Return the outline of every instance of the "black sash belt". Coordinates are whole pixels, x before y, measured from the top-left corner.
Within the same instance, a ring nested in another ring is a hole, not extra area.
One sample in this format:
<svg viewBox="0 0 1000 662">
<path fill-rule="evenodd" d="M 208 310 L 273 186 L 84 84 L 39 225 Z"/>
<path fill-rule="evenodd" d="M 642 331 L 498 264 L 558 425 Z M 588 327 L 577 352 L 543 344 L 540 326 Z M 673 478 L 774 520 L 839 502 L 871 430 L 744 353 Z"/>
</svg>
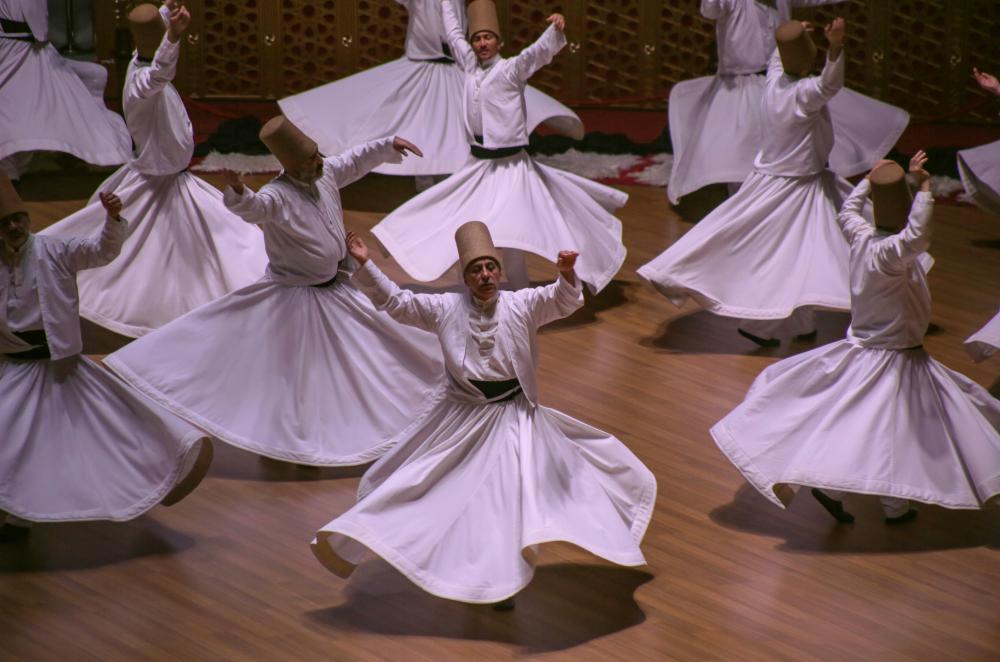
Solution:
<svg viewBox="0 0 1000 662">
<path fill-rule="evenodd" d="M 5 357 L 23 360 L 37 360 L 50 359 L 51 355 L 47 341 L 47 337 L 44 330 L 30 330 L 21 332 L 15 331 L 12 334 L 28 344 L 37 346 L 25 351 L 13 353 L 6 353 Z"/>
<path fill-rule="evenodd" d="M 511 400 L 522 392 L 518 379 L 514 378 L 509 380 L 501 381 L 489 381 L 469 380 L 471 384 L 479 390 L 486 398 L 491 400 L 507 393 L 510 392 L 507 396 L 493 402 L 505 402 Z"/>
<path fill-rule="evenodd" d="M 0 31 L 7 34 L 0 35 L 0 37 L 10 39 L 25 41 L 35 41 L 34 37 L 31 33 L 30 26 L 25 22 L 16 21 L 0 18 Z M 27 33 L 25 34 L 17 34 L 19 33 Z"/>
<path fill-rule="evenodd" d="M 330 279 L 322 283 L 310 285 L 310 287 L 319 288 L 323 288 L 331 286 L 334 284 L 339 274 L 339 272 Z"/>
<path fill-rule="evenodd" d="M 472 156 L 479 159 L 487 160 L 504 158 L 518 154 L 528 146 L 526 145 L 493 149 L 486 148 L 481 145 L 471 144 L 470 149 Z M 482 136 L 474 136 L 478 142 L 482 142 Z"/>
</svg>

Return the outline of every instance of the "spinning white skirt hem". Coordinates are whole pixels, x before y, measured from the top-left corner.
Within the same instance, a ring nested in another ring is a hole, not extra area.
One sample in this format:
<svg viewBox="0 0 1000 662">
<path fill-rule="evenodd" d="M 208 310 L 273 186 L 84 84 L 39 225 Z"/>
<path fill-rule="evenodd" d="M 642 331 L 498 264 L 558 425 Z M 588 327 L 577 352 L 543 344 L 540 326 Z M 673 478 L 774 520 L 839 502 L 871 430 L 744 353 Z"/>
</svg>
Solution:
<svg viewBox="0 0 1000 662">
<path fill-rule="evenodd" d="M 967 339 L 964 344 L 968 354 L 976 362 L 982 361 L 993 355 L 1000 347 L 1000 313 L 998 313 L 982 328 Z"/>
<path fill-rule="evenodd" d="M 369 552 L 374 552 L 427 592 L 443 598 L 473 603 L 495 603 L 516 593 L 531 581 L 539 545 L 557 541 L 568 542 L 619 565 L 636 566 L 646 563 L 639 546 L 651 517 L 656 495 L 656 478 L 618 439 L 550 408 L 531 406 L 523 394 L 506 403 L 474 404 L 441 397 L 432 412 L 363 477 L 357 505 L 319 530 L 311 546 L 318 560 L 333 573 L 346 578 Z"/>
<path fill-rule="evenodd" d="M 172 504 L 194 489 L 207 470 L 211 443 L 206 435 L 138 394 L 88 358 L 81 356 L 59 361 L 19 361 L 0 358 L 0 418 L 4 432 L 4 442 L 0 447 L 0 510 L 29 521 L 54 522 L 93 520 L 125 521 L 136 518 L 171 496 Z"/>
<path fill-rule="evenodd" d="M 554 262 L 560 250 L 575 250 L 581 253 L 576 265 L 576 273 L 595 293 L 604 288 L 619 270 L 625 259 L 626 250 L 621 240 L 621 222 L 610 213 L 625 204 L 629 196 L 620 191 L 536 162 L 524 152 L 501 159 L 475 159 L 449 178 L 411 199 L 385 217 L 372 231 L 405 271 L 416 280 L 429 281 L 441 277 L 458 259 L 453 234 L 464 222 L 480 219 L 488 226 L 496 246 L 527 251 Z"/>
<path fill-rule="evenodd" d="M 957 155 L 957 164 L 962 182 L 969 197 L 983 210 L 995 214 L 1000 214 L 1000 140 L 995 142 L 969 149 L 959 151 Z"/>
<path fill-rule="evenodd" d="M 284 115 L 316 141 L 325 154 L 337 154 L 363 142 L 395 135 L 412 140 L 424 153 L 424 158 L 409 158 L 398 164 L 383 164 L 374 169 L 376 173 L 391 175 L 443 175 L 458 171 L 470 159 L 467 131 L 463 113 L 464 75 L 455 64 L 413 60 L 404 57 L 310 90 L 282 99 L 278 103 Z M 580 140 L 583 136 L 583 126 L 578 116 L 569 108 L 529 85 L 524 91 L 529 134 L 538 125 L 544 122 L 560 133 Z"/>
<path fill-rule="evenodd" d="M 443 368 L 439 345 L 432 334 L 400 325 L 381 312 L 342 275 L 344 280 L 325 288 L 283 286 L 266 279 L 220 298 L 127 345 L 105 359 L 105 363 L 131 385 L 171 411 L 231 445 L 275 459 L 316 466 L 349 466 L 370 462 L 391 447 L 403 431 L 422 417 L 440 384 Z"/>
<path fill-rule="evenodd" d="M 908 499 L 955 509 L 979 509 L 1000 493 L 1000 403 L 974 382 L 938 363 L 921 349 L 899 350 L 865 348 L 844 340 L 786 359 L 765 369 L 753 383 L 744 401 L 711 429 L 712 436 L 722 452 L 760 493 L 777 506 L 785 507 L 785 487 L 807 486 Z"/>
</svg>

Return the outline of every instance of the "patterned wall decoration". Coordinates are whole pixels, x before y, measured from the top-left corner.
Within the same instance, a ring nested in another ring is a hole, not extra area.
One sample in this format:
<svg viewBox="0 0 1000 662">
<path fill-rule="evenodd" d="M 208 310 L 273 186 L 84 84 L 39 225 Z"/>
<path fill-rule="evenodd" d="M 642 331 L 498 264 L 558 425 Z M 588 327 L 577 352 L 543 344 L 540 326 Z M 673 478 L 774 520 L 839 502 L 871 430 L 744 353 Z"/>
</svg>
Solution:
<svg viewBox="0 0 1000 662">
<path fill-rule="evenodd" d="M 402 56 L 406 22 L 405 9 L 392 0 L 186 0 L 195 19 L 186 43 L 177 82 L 183 93 L 200 98 L 280 98 Z M 532 84 L 562 100 L 581 105 L 590 103 L 623 107 L 664 108 L 670 87 L 681 80 L 710 74 L 714 66 L 714 25 L 699 15 L 698 0 L 557 0 L 541 3 L 536 0 L 497 0 L 507 55 L 532 43 L 545 28 L 545 18 L 555 10 L 566 14 L 569 46 L 531 80 Z M 796 10 L 796 16 L 822 25 L 838 14 L 848 19 L 848 84 L 856 90 L 907 108 L 917 119 L 1000 122 L 1000 103 L 979 91 L 969 75 L 973 65 L 1000 74 L 1000 2 L 979 0 L 851 0 L 832 6 Z M 124 16 L 135 0 L 95 3 L 98 54 L 120 81 L 129 48 Z"/>
</svg>

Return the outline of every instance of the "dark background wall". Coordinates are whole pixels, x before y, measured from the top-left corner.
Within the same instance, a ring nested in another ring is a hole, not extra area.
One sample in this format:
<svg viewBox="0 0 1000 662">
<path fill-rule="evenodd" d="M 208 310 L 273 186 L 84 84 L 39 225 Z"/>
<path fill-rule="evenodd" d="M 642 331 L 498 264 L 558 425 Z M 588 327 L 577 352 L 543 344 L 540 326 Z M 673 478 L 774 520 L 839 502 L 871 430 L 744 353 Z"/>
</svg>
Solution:
<svg viewBox="0 0 1000 662">
<path fill-rule="evenodd" d="M 392 0 L 188 0 L 195 21 L 186 39 L 177 83 L 184 94 L 205 99 L 275 99 L 402 56 L 406 11 Z M 562 0 L 548 4 L 538 0 L 498 0 L 507 53 L 514 53 L 529 43 L 544 29 L 544 18 L 553 10 L 567 15 L 569 47 L 535 77 L 533 84 L 569 104 L 648 108 L 662 107 L 673 82 L 711 73 L 714 67 L 714 25 L 700 16 L 698 0 Z M 906 108 L 918 119 L 999 123 L 999 105 L 977 89 L 970 76 L 972 65 L 1000 74 L 1000 0 L 850 0 L 834 7 L 800 11 L 796 17 L 824 22 L 840 14 L 848 20 L 848 84 L 855 89 Z M 94 3 L 98 57 L 114 69 L 129 54 L 125 18 L 133 0 L 110 0 Z"/>
</svg>

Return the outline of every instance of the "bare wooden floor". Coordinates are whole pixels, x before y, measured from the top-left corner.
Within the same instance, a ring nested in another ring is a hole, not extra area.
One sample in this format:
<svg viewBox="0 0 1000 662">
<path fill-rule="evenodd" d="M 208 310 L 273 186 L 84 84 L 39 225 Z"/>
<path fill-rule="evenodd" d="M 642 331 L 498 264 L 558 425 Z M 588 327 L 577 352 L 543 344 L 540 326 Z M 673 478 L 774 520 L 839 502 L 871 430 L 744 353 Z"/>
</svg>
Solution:
<svg viewBox="0 0 1000 662">
<path fill-rule="evenodd" d="M 658 475 L 660 496 L 643 548 L 650 565 L 641 569 L 616 568 L 568 545 L 546 548 L 534 581 L 508 614 L 433 598 L 410 584 L 380 559 L 367 562 L 346 582 L 327 573 L 313 558 L 307 546 L 315 530 L 351 505 L 361 469 L 313 470 L 265 460 L 220 444 L 209 476 L 195 493 L 173 508 L 159 507 L 133 522 L 38 525 L 28 543 L 0 546 L 0 658 L 20 660 L 260 659 L 407 660 L 492 659 L 539 655 L 571 660 L 736 659 L 998 660 L 1000 650 L 1000 512 L 949 511 L 923 505 L 918 521 L 901 528 L 885 528 L 876 499 L 858 497 L 852 507 L 859 520 L 852 526 L 838 526 L 807 496 L 783 512 L 757 495 L 717 450 L 706 430 L 740 401 L 751 381 L 765 366 L 814 344 L 794 344 L 761 351 L 735 334 L 735 322 L 686 308 L 679 310 L 639 285 L 633 271 L 688 228 L 668 208 L 663 190 L 634 187 L 622 217 L 629 257 L 617 280 L 576 315 L 542 333 L 540 379 L 543 402 L 619 436 Z M 1000 304 L 1000 219 L 969 208 L 940 206 L 936 215 L 933 330 L 925 342 L 932 355 L 997 393 L 1000 357 L 975 366 L 965 357 L 960 342 L 993 315 Z M 379 188 L 402 185 L 377 179 L 350 189 L 344 198 L 353 209 L 378 209 Z M 82 205 L 80 200 L 31 202 L 36 230 Z M 848 318 L 830 314 L 823 319 L 817 344 L 841 339 Z M 355 229 L 369 229 L 382 215 L 374 211 L 352 211 L 346 221 Z M 541 281 L 554 275 L 551 265 L 532 259 L 532 276 Z"/>
</svg>

